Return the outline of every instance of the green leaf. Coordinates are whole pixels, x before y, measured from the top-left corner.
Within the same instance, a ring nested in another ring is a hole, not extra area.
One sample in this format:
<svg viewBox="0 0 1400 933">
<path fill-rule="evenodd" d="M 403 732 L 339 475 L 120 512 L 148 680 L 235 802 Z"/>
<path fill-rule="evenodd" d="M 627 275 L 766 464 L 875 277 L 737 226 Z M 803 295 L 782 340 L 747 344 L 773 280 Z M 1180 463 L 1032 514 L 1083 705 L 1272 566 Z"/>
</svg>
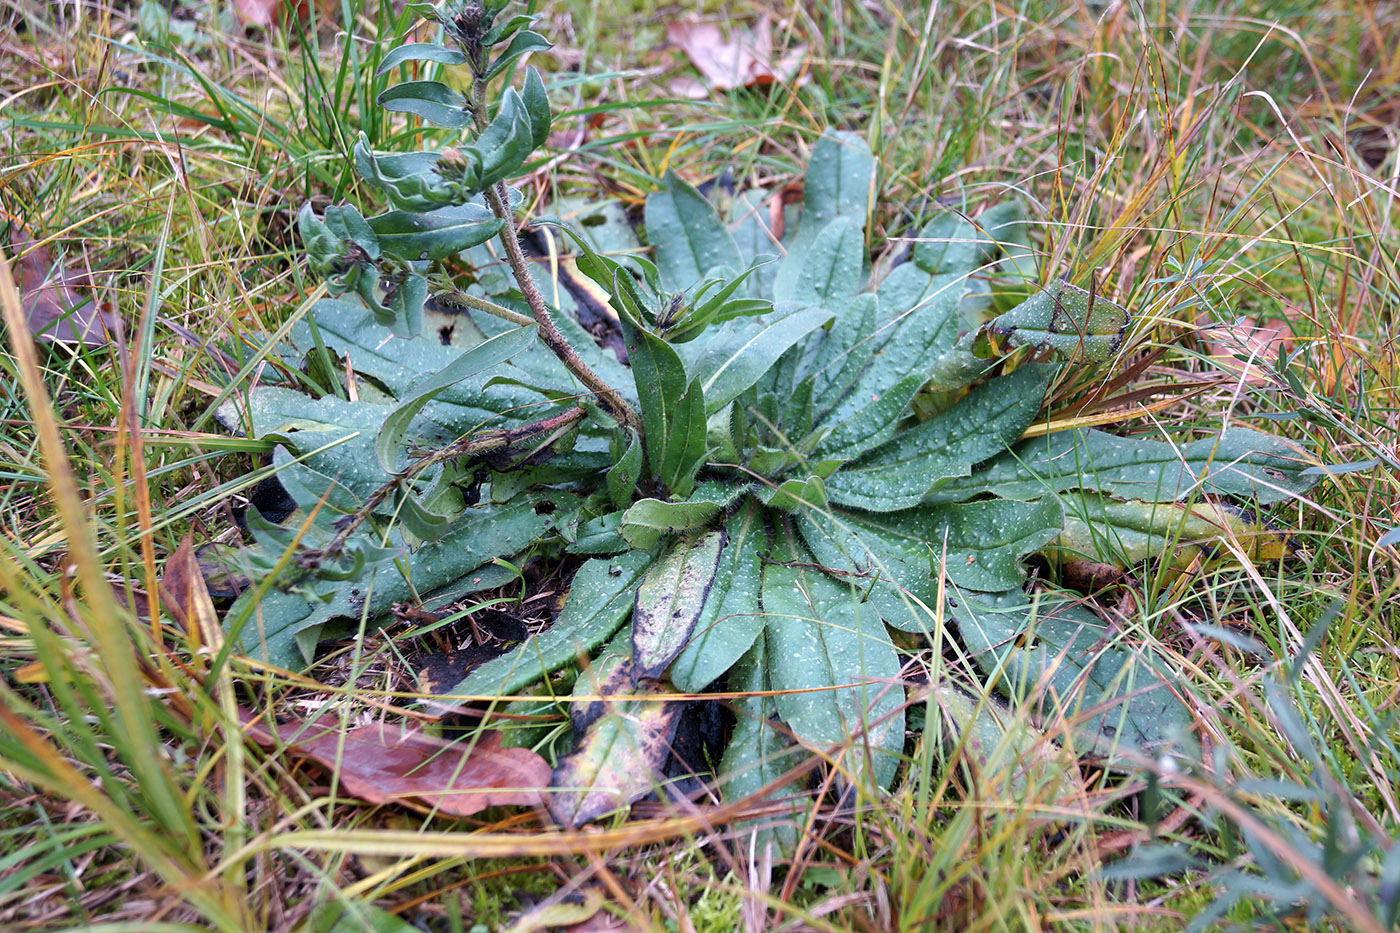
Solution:
<svg viewBox="0 0 1400 933">
<path fill-rule="evenodd" d="M 858 774 L 870 775 L 879 786 L 888 786 L 897 769 L 904 743 L 904 689 L 899 676 L 900 664 L 891 642 L 873 606 L 861 602 L 861 592 L 821 572 L 801 569 L 775 559 L 763 569 L 761 599 L 767 625 L 768 679 L 778 693 L 774 702 L 784 721 L 803 743 L 820 748 L 848 744 L 853 748 L 843 761 Z M 788 559 L 803 560 L 794 550 Z"/>
<path fill-rule="evenodd" d="M 433 512 L 417 499 L 412 490 L 401 484 L 395 487 L 395 514 L 406 530 L 422 541 L 434 541 L 441 538 L 450 528 L 454 517 Z"/>
<path fill-rule="evenodd" d="M 535 337 L 535 324 L 499 334 L 460 356 L 457 360 L 413 387 L 411 391 L 384 420 L 377 439 L 376 452 L 380 466 L 388 473 L 396 473 L 399 445 L 412 420 L 432 398 L 443 390 L 463 380 L 496 366 L 532 345 Z"/>
<path fill-rule="evenodd" d="M 412 114 L 437 125 L 449 128 L 459 128 L 467 126 L 472 121 L 465 99 L 446 85 L 436 81 L 412 81 L 398 84 L 383 91 L 378 98 L 379 104 L 387 110 Z"/>
<path fill-rule="evenodd" d="M 728 542 L 721 554 L 713 585 L 690 639 L 672 664 L 671 680 L 682 692 L 699 692 L 726 672 L 761 636 L 765 623 L 759 604 L 760 579 L 768 542 L 763 512 L 751 501 L 732 517 L 726 525 Z"/>
<path fill-rule="evenodd" d="M 976 270 L 985 260 L 994 242 L 972 222 L 960 213 L 948 212 L 935 217 L 920 232 L 911 252 L 911 260 L 919 268 L 933 275 L 952 273 L 966 274 Z"/>
<path fill-rule="evenodd" d="M 1027 720 L 1026 712 L 1015 712 L 989 694 L 975 698 L 944 679 L 932 686 L 928 712 L 929 732 L 943 735 L 943 744 L 950 752 L 958 751 L 978 791 L 987 798 L 1021 802 L 1038 801 L 1067 805 L 1082 793 L 1077 760 Z"/>
<path fill-rule="evenodd" d="M 663 189 L 648 196 L 644 213 L 646 236 L 654 251 L 654 259 L 667 288 L 678 291 L 694 287 L 714 268 L 740 269 L 744 266 L 732 237 L 708 201 L 691 185 L 669 170 L 665 176 Z"/>
<path fill-rule="evenodd" d="M 792 294 L 803 271 L 807 251 L 822 230 L 838 217 L 848 218 L 863 230 L 875 188 L 876 163 L 866 142 L 856 133 L 828 130 L 815 145 L 804 179 L 804 199 L 800 225 L 787 248 L 786 257 L 775 272 L 773 294 Z"/>
<path fill-rule="evenodd" d="M 526 69 L 526 78 L 521 92 L 521 96 L 525 111 L 530 121 L 532 133 L 532 149 L 540 149 L 547 144 L 552 119 L 549 101 L 539 70 L 531 66 Z"/>
<path fill-rule="evenodd" d="M 858 460 L 841 468 L 825 485 L 833 502 L 882 513 L 915 507 L 931 489 L 947 478 L 969 476 L 972 466 L 1000 453 L 1017 440 L 1039 411 L 1045 389 L 1058 367 L 1034 363 L 978 386 L 948 409 L 929 420 L 899 433 L 894 439 Z"/>
<path fill-rule="evenodd" d="M 299 591 L 270 590 L 258 601 L 256 589 L 247 589 L 225 616 L 226 629 L 238 628 L 238 645 L 244 654 L 281 667 L 299 671 L 310 662 L 324 626 L 338 619 L 358 621 L 362 616 L 375 624 L 396 603 L 443 590 L 453 594 L 470 588 L 473 572 L 498 556 L 517 554 L 538 539 L 548 525 L 548 517 L 536 514 L 531 501 L 517 501 L 501 506 L 483 506 L 455 520 L 448 532 L 431 547 L 408 552 L 397 529 L 390 534 L 390 541 L 404 552 L 397 563 L 386 564 L 336 587 L 331 601 L 310 600 Z"/>
<path fill-rule="evenodd" d="M 1234 496 L 1266 504 L 1305 493 L 1319 477 L 1302 475 L 1310 459 L 1287 441 L 1245 428 L 1231 428 L 1216 436 L 1181 445 L 1130 437 L 1120 437 L 1095 430 L 1062 432 L 1025 440 L 966 479 L 954 479 L 931 493 L 928 501 L 958 501 L 989 492 L 1005 498 L 1029 499 L 1068 489 L 1096 489 L 1120 498 L 1162 502 L 1182 499 L 1197 493 Z"/>
<path fill-rule="evenodd" d="M 666 437 L 659 475 L 664 488 L 679 496 L 688 496 L 693 488 L 695 475 L 704 462 L 706 452 L 707 420 L 703 390 L 698 379 L 690 383 L 672 411 L 670 421 L 670 434 Z"/>
<path fill-rule="evenodd" d="M 565 606 L 550 627 L 532 637 L 517 650 L 481 665 L 450 691 L 450 695 L 492 697 L 512 694 L 582 656 L 586 656 L 618 631 L 631 612 L 635 588 L 654 557 L 648 552 L 636 550 L 610 558 L 589 560 L 582 565 L 571 582 Z"/>
<path fill-rule="evenodd" d="M 815 145 L 805 173 L 802 226 L 814 235 L 837 217 L 848 217 L 862 227 L 875 191 L 876 162 L 866 142 L 859 134 L 828 129 Z"/>
<path fill-rule="evenodd" d="M 686 645 L 710 594 L 725 541 L 725 532 L 717 530 L 677 538 L 663 556 L 650 567 L 637 590 L 632 631 L 634 677 L 658 678 Z"/>
<path fill-rule="evenodd" d="M 427 61 L 450 65 L 464 64 L 468 59 L 462 52 L 434 43 L 409 43 L 397 47 L 385 54 L 375 73 L 376 77 L 383 75 L 406 61 Z"/>
<path fill-rule="evenodd" d="M 522 166 L 534 148 L 534 129 L 525 104 L 514 88 L 506 88 L 498 113 L 476 141 L 482 160 L 480 187 L 485 188 L 511 175 Z"/>
<path fill-rule="evenodd" d="M 578 525 L 573 541 L 569 543 L 568 549 L 569 553 L 600 556 L 616 554 L 629 549 L 631 545 L 620 535 L 620 528 L 624 512 L 615 511 L 582 522 Z"/>
<path fill-rule="evenodd" d="M 469 202 L 426 212 L 391 211 L 369 219 L 369 225 L 377 235 L 382 249 L 406 261 L 437 260 L 447 258 L 494 237 L 504 224 L 482 205 Z"/>
<path fill-rule="evenodd" d="M 1095 361 L 1110 360 L 1121 345 L 1130 322 L 1129 311 L 1115 303 L 1057 279 L 1013 309 L 990 322 L 984 330 L 1006 338 L 1011 345 L 1024 344 L 1039 348 L 1051 347 L 1064 355 Z"/>
<path fill-rule="evenodd" d="M 858 404 L 866 398 L 861 384 L 857 384 L 851 403 L 841 406 L 821 427 L 825 432 L 814 449 L 814 455 L 826 459 L 853 459 L 882 444 L 894 435 L 899 423 L 908 414 L 909 404 L 925 381 L 922 373 L 914 373 L 880 393 L 871 393 L 867 404 Z"/>
<path fill-rule="evenodd" d="M 861 285 L 863 266 L 866 254 L 863 232 L 857 222 L 847 217 L 837 217 L 821 230 L 804 253 L 800 272 L 788 287 L 775 288 L 775 301 L 789 300 L 834 309 L 841 307 L 855 296 Z"/>
<path fill-rule="evenodd" d="M 879 581 L 871 596 L 878 599 L 886 623 L 920 632 L 930 623 L 903 600 L 904 593 L 934 607 L 939 569 L 956 585 L 978 591 L 1001 591 L 1018 585 L 1026 578 L 1022 560 L 1052 541 L 1062 525 L 1062 511 L 1054 501 L 1023 503 L 999 499 L 949 506 L 925 507 L 884 515 L 833 509 L 825 513 L 808 508 L 799 513 L 798 528 L 820 564 L 866 588 Z"/>
<path fill-rule="evenodd" d="M 1071 598 L 1048 593 L 1032 599 L 1017 590 L 1005 594 L 950 597 L 949 605 L 970 654 L 982 669 L 995 677 L 999 689 L 1033 704 L 1069 727 L 1081 742 L 1074 752 L 1111 757 L 1124 750 L 1156 754 L 1190 740 L 1195 717 L 1173 691 L 1178 676 L 1149 651 L 1136 647 Z"/>
<path fill-rule="evenodd" d="M 552 44 L 543 36 L 531 30 L 523 30 L 515 34 L 506 48 L 493 61 L 488 69 L 487 80 L 494 78 L 508 68 L 513 61 L 532 51 L 548 49 Z"/>
<path fill-rule="evenodd" d="M 647 460 L 651 470 L 659 476 L 668 446 L 674 442 L 670 437 L 684 396 L 689 386 L 683 363 L 673 348 L 649 332 L 624 319 L 623 329 L 628 356 L 640 403 Z M 682 415 L 690 428 L 688 408 Z M 703 440 L 704 417 L 699 420 Z M 683 444 L 689 438 L 681 438 Z"/>
<path fill-rule="evenodd" d="M 642 464 L 642 443 L 635 430 L 629 428 L 626 434 L 626 448 L 623 454 L 608 471 L 606 479 L 610 497 L 614 505 L 620 509 L 625 509 L 631 501 L 641 474 Z"/>
<path fill-rule="evenodd" d="M 532 24 L 539 16 L 528 14 L 516 14 L 505 22 L 492 27 L 482 38 L 482 45 L 488 48 L 497 44 L 516 33 L 521 29 Z"/>
<path fill-rule="evenodd" d="M 819 426 L 830 432 L 816 449 L 826 456 L 853 458 L 892 437 L 895 425 L 916 392 L 923 385 L 938 354 L 954 343 L 959 324 L 958 304 L 967 287 L 964 277 L 951 276 L 935 281 L 930 298 L 886 326 L 887 338 L 847 395 L 837 401 L 824 394 L 821 398 Z M 824 353 L 821 366 L 827 365 Z"/>
<path fill-rule="evenodd" d="M 785 352 L 832 319 L 833 313 L 824 309 L 796 307 L 764 326 L 731 331 L 725 335 L 712 338 L 706 351 L 696 363 L 697 378 L 702 382 L 707 414 L 718 411 L 757 383 Z"/>
<path fill-rule="evenodd" d="M 622 534 L 634 547 L 651 548 L 664 535 L 689 531 L 703 527 L 739 498 L 747 488 L 744 484 L 728 483 L 710 483 L 698 488 L 689 501 L 675 502 L 652 498 L 639 500 L 625 512 L 621 529 Z"/>
<path fill-rule="evenodd" d="M 784 775 L 802 763 L 803 754 L 776 722 L 778 712 L 768 672 L 773 663 L 766 649 L 766 639 L 760 636 L 734 667 L 727 686 L 733 691 L 748 694 L 731 701 L 737 718 L 720 766 L 721 787 L 724 801 L 732 803 L 771 788 L 778 799 L 788 801 L 790 808 L 786 819 L 775 823 L 770 818 L 739 826 L 747 834 L 753 834 L 755 848 L 760 855 L 770 846 L 777 850 L 769 853 L 774 856 L 793 852 L 798 838 L 800 813 L 791 784 L 784 784 Z"/>
</svg>

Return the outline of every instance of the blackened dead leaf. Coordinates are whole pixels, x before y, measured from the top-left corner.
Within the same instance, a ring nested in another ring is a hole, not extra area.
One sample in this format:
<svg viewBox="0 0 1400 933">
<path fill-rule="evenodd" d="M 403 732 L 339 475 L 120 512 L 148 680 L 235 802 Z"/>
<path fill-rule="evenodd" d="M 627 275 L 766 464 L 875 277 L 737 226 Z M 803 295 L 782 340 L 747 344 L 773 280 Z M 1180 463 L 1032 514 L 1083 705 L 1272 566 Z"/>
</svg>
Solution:
<svg viewBox="0 0 1400 933">
<path fill-rule="evenodd" d="M 667 28 L 668 39 L 683 50 L 712 87 L 724 90 L 790 81 L 797 72 L 806 53 L 806 46 L 797 46 L 779 60 L 774 60 L 770 21 L 766 15 L 759 19 L 752 32 L 737 30 L 728 36 L 718 24 L 689 20 L 673 22 Z M 679 78 L 673 85 L 673 91 L 686 96 L 705 96 L 706 90 L 693 79 Z"/>
<path fill-rule="evenodd" d="M 668 692 L 654 681 L 644 681 L 633 689 L 631 658 L 620 658 L 598 677 L 600 700 L 591 701 L 588 711 L 574 718 L 575 729 L 586 723 L 586 730 L 573 753 L 561 760 L 552 777 L 554 792 L 547 801 L 551 812 L 560 824 L 572 829 L 626 806 L 656 789 L 664 781 L 662 770 L 670 756 L 670 744 L 677 727 L 681 704 L 663 700 Z"/>
<path fill-rule="evenodd" d="M 458 817 L 468 817 L 490 806 L 532 806 L 541 803 L 541 792 L 550 780 L 550 767 L 540 755 L 526 748 L 502 748 L 500 733 L 488 731 L 455 743 L 423 734 L 412 727 L 377 723 L 352 729 L 341 736 L 338 721 L 328 718 L 309 724 L 266 725 L 247 711 L 239 710 L 247 734 L 262 746 L 273 747 L 285 743 L 289 751 L 337 774 L 342 790 L 371 804 L 403 803 Z"/>
</svg>

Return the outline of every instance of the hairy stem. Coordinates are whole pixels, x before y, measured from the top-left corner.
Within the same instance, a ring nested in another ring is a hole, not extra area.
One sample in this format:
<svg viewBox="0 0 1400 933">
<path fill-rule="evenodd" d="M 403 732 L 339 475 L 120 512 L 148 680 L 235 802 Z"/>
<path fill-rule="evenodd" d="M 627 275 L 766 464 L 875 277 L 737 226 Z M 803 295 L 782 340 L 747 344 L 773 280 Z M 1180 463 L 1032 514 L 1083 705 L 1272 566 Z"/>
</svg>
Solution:
<svg viewBox="0 0 1400 933">
<path fill-rule="evenodd" d="M 433 292 L 432 297 L 443 304 L 476 310 L 484 312 L 520 326 L 530 325 L 536 323 L 534 319 L 511 310 L 488 300 L 457 290 Z"/>
<path fill-rule="evenodd" d="M 514 278 L 529 307 L 541 339 L 579 381 L 596 396 L 601 406 L 626 426 L 641 431 L 641 419 L 616 390 L 595 373 L 580 357 L 558 330 L 547 306 L 529 271 L 526 258 L 520 246 L 518 230 L 509 206 L 504 182 L 482 191 L 486 203 L 496 217 L 503 222 L 499 237 Z M 470 104 L 477 132 L 484 131 L 488 124 L 486 113 L 486 85 L 484 63 L 473 63 L 474 77 Z"/>
<path fill-rule="evenodd" d="M 404 483 L 416 477 L 434 465 L 459 458 L 472 457 L 506 449 L 518 443 L 545 435 L 537 449 L 551 443 L 584 418 L 587 413 L 581 408 L 573 408 L 556 416 L 514 429 L 485 432 L 461 439 L 445 447 L 432 451 L 407 465 L 403 473 L 377 488 L 355 512 L 346 518 L 336 534 L 319 555 L 323 559 L 337 556 L 349 538 L 370 515 L 386 501 Z"/>
</svg>

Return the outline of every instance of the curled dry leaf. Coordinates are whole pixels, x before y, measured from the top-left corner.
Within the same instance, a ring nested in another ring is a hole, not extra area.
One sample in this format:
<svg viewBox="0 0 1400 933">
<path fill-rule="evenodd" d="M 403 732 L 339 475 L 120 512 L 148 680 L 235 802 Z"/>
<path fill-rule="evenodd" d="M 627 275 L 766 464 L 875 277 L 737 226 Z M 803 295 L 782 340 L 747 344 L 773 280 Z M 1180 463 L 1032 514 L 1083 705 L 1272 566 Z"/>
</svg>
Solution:
<svg viewBox="0 0 1400 933">
<path fill-rule="evenodd" d="M 797 46 L 779 60 L 774 60 L 770 21 L 766 15 L 759 19 L 752 32 L 737 30 L 729 36 L 718 24 L 689 19 L 670 23 L 667 28 L 668 40 L 682 49 L 712 87 L 723 90 L 790 81 L 796 74 L 806 53 L 806 46 Z M 704 98 L 707 89 L 693 79 L 682 77 L 673 82 L 672 89 L 679 95 Z"/>
<path fill-rule="evenodd" d="M 502 748 L 500 733 L 486 731 L 474 739 L 452 743 L 402 726 L 379 723 L 353 728 L 341 736 L 339 721 L 329 716 L 308 725 L 265 724 L 250 712 L 239 709 L 246 733 L 261 746 L 272 747 L 285 743 L 291 752 L 336 773 L 342 790 L 371 804 L 405 803 L 460 817 L 468 817 L 490 806 L 532 806 L 541 803 L 541 791 L 550 781 L 551 769 L 542 757 L 527 748 Z"/>
</svg>

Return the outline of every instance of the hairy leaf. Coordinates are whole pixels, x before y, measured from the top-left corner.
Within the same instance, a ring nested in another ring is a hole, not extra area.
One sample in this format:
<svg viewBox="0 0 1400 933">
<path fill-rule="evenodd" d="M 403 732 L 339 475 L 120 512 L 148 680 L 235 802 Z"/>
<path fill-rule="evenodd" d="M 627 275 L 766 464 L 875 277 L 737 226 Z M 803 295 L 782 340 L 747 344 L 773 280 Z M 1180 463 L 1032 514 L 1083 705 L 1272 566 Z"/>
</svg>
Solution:
<svg viewBox="0 0 1400 933">
<path fill-rule="evenodd" d="M 375 72 L 376 76 L 381 76 L 403 63 L 410 61 L 427 61 L 451 65 L 462 65 L 468 60 L 463 52 L 433 43 L 409 43 L 396 47 L 385 54 Z"/>
<path fill-rule="evenodd" d="M 634 600 L 634 590 L 652 560 L 651 553 L 635 550 L 611 558 L 588 560 L 578 571 L 571 582 L 565 607 L 551 625 L 513 652 L 483 664 L 470 674 L 449 693 L 455 696 L 495 696 L 511 694 L 595 649 L 613 635 L 630 615 Z"/>
<path fill-rule="evenodd" d="M 739 510 L 726 525 L 728 541 L 721 555 L 711 590 L 690 638 L 671 667 L 671 680 L 681 691 L 698 692 L 723 675 L 757 640 L 764 629 L 764 619 L 759 606 L 759 584 L 768 542 L 762 511 L 752 501 Z"/>
<path fill-rule="evenodd" d="M 387 473 L 396 472 L 399 445 L 412 420 L 433 397 L 448 387 L 496 366 L 533 344 L 536 327 L 532 325 L 496 335 L 464 354 L 452 363 L 415 386 L 385 418 L 376 442 L 376 451 L 380 465 Z"/>
<path fill-rule="evenodd" d="M 1190 741 L 1195 717 L 1173 690 L 1177 679 L 1164 661 L 1132 644 L 1072 600 L 1051 593 L 1029 598 L 1018 590 L 996 595 L 963 595 L 949 599 L 949 606 L 967 648 L 981 669 L 996 677 L 998 688 L 1035 704 L 1047 716 L 1055 717 L 1051 727 L 1070 728 L 1077 742 L 1075 751 L 1111 757 L 1121 750 L 1158 753 Z"/>
<path fill-rule="evenodd" d="M 392 86 L 379 95 L 378 102 L 387 110 L 412 114 L 437 125 L 449 128 L 459 128 L 467 126 L 472 119 L 465 99 L 446 85 L 437 81 L 411 81 Z"/>
<path fill-rule="evenodd" d="M 1045 389 L 1057 366 L 1029 365 L 979 386 L 947 410 L 925 422 L 904 431 L 894 439 L 838 471 L 826 482 L 827 493 L 839 504 L 884 512 L 914 507 L 944 479 L 970 475 L 972 466 L 1006 450 L 1038 414 Z"/>
<path fill-rule="evenodd" d="M 735 270 L 744 267 L 737 246 L 712 206 L 695 188 L 672 171 L 668 171 L 664 180 L 664 188 L 648 196 L 645 207 L 645 221 L 648 239 L 654 250 L 654 258 L 665 286 L 676 291 L 688 289 L 698 284 L 711 270 L 721 266 Z"/>
<path fill-rule="evenodd" d="M 1179 500 L 1200 492 L 1246 498 L 1264 505 L 1301 494 L 1316 484 L 1318 477 L 1304 474 L 1310 459 L 1287 441 L 1244 428 L 1230 428 L 1218 435 L 1182 445 L 1133 437 L 1120 437 L 1094 430 L 1061 432 L 1023 441 L 966 479 L 955 479 L 930 493 L 929 501 L 957 501 L 988 492 L 1007 498 L 1028 499 L 1067 489 L 1096 489 L 1121 498 L 1160 502 Z"/>
<path fill-rule="evenodd" d="M 369 225 L 377 235 L 382 250 L 409 260 L 430 260 L 447 258 L 495 237 L 503 223 L 482 205 L 470 202 L 426 212 L 391 211 L 369 219 Z"/>
<path fill-rule="evenodd" d="M 861 601 L 860 591 L 821 572 L 772 561 L 763 570 L 761 600 L 766 622 L 767 649 L 771 657 L 767 674 L 774 690 L 782 691 L 775 700 L 778 711 L 800 741 L 821 748 L 848 743 L 852 750 L 846 763 L 855 773 L 869 775 L 877 785 L 886 786 L 894 776 L 904 739 L 903 691 L 898 658 L 874 607 Z"/>
<path fill-rule="evenodd" d="M 632 636 L 634 676 L 654 679 L 659 677 L 685 646 L 701 615 L 714 582 L 725 539 L 722 529 L 677 538 L 668 550 L 647 572 L 637 590 L 633 618 Z"/>
</svg>

